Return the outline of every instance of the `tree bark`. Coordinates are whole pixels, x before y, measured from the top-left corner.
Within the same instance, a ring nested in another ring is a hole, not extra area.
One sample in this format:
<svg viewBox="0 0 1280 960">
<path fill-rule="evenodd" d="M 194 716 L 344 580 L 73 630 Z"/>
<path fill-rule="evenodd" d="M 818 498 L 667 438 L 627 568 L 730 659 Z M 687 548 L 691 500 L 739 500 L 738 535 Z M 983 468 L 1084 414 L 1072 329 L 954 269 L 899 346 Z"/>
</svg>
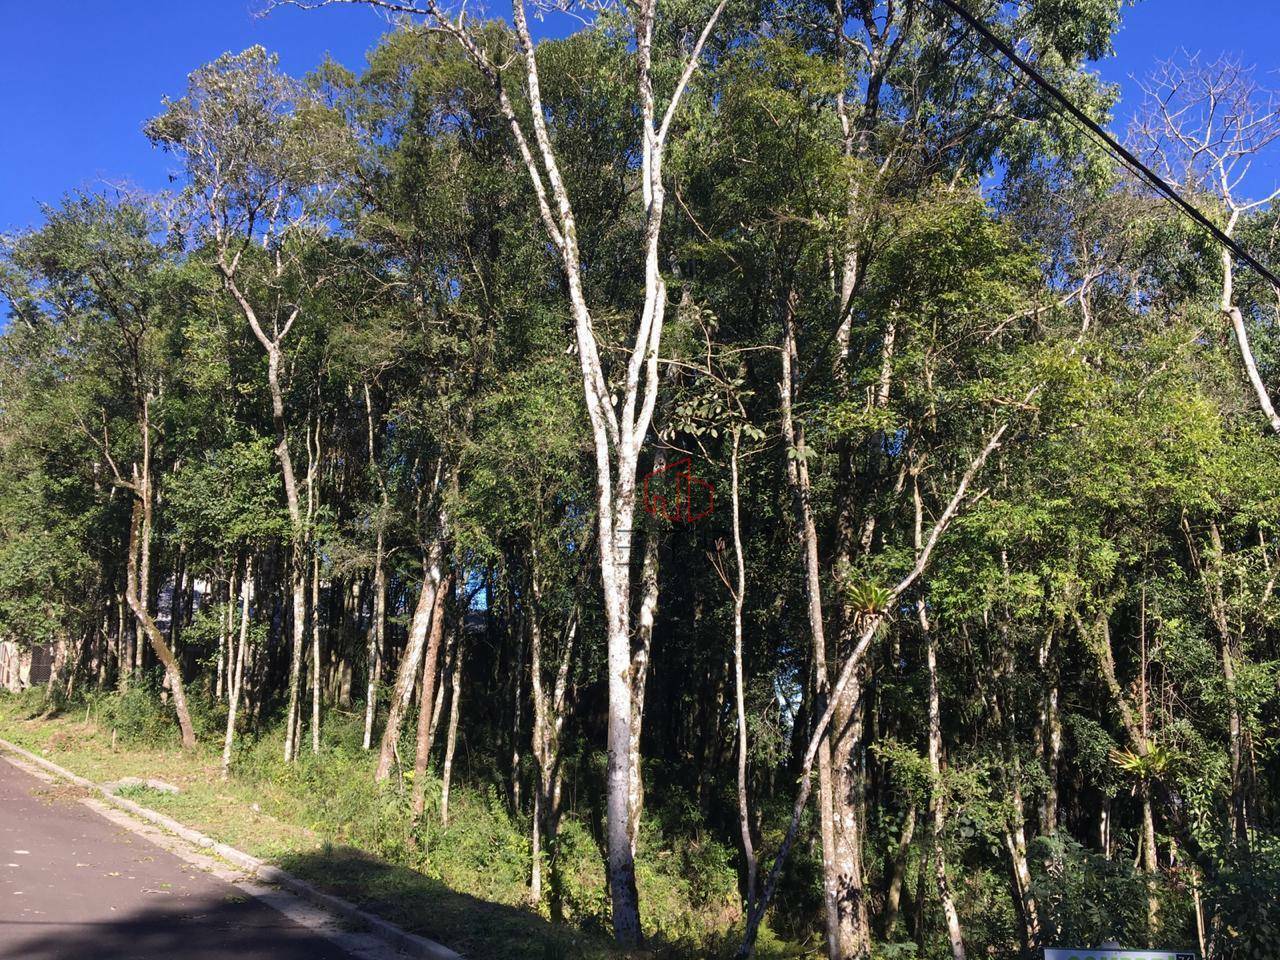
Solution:
<svg viewBox="0 0 1280 960">
<path fill-rule="evenodd" d="M 1005 833 L 1005 844 L 1010 857 L 1010 866 L 1014 884 L 1019 900 L 1019 909 L 1023 918 L 1025 939 L 1029 950 L 1042 948 L 1045 937 L 1045 919 L 1042 915 L 1033 889 L 1028 861 L 1025 829 L 1026 817 L 1021 785 L 1021 768 L 1013 732 L 1017 727 L 1011 703 L 1004 709 L 996 708 L 995 719 L 1001 729 L 1005 763 L 1005 775 L 1010 807 Z M 1007 680 L 1009 663 L 1002 672 Z M 992 703 L 998 702 L 999 694 L 994 693 Z"/>
<path fill-rule="evenodd" d="M 431 714 L 425 748 L 428 759 L 433 751 L 435 738 L 440 728 L 440 721 L 446 699 L 448 683 L 446 679 L 453 667 L 453 663 L 456 652 L 456 631 L 449 631 L 444 642 L 442 665 L 437 669 L 438 683 Z"/>
<path fill-rule="evenodd" d="M 1059 707 L 1059 672 L 1056 658 L 1053 653 L 1054 634 L 1051 630 L 1047 635 L 1038 658 L 1042 676 L 1046 682 L 1041 705 L 1041 734 L 1040 743 L 1046 779 L 1045 793 L 1040 806 L 1040 829 L 1043 835 L 1054 835 L 1058 828 L 1059 779 L 1062 745 L 1062 726 Z"/>
<path fill-rule="evenodd" d="M 412 799 L 412 811 L 415 819 L 421 817 L 425 802 L 425 792 L 430 746 L 430 732 L 432 708 L 434 703 L 437 668 L 444 627 L 446 600 L 453 581 L 453 574 L 450 570 L 436 591 L 431 616 L 431 624 L 428 643 L 425 651 L 419 705 Z"/>
<path fill-rule="evenodd" d="M 1235 667 L 1237 641 L 1227 617 L 1227 608 L 1221 582 L 1224 547 L 1217 521 L 1209 520 L 1210 547 L 1209 567 L 1202 559 L 1193 539 L 1189 525 L 1184 517 L 1182 524 L 1192 562 L 1199 574 L 1210 615 L 1220 639 L 1219 649 L 1221 666 L 1228 703 L 1228 740 L 1230 763 L 1230 795 L 1232 836 L 1237 843 L 1247 846 L 1249 839 L 1248 805 L 1244 785 L 1245 753 L 1243 726 L 1240 712 Z"/>
<path fill-rule="evenodd" d="M 947 862 L 943 838 L 946 823 L 945 794 L 942 773 L 942 729 L 936 646 L 926 609 L 926 603 L 923 595 L 917 604 L 918 618 L 926 647 L 926 659 L 929 678 L 928 723 L 928 756 L 931 782 L 929 800 L 930 836 L 932 858 L 939 898 L 943 911 L 952 957 L 956 960 L 965 960 L 966 955 L 961 925 L 947 874 Z M 918 491 L 915 502 L 920 503 Z"/>
<path fill-rule="evenodd" d="M 905 879 L 908 858 L 918 816 L 916 807 L 913 803 L 907 812 L 900 835 L 886 894 L 882 928 L 882 938 L 892 943 L 900 909 L 902 887 Z"/>
<path fill-rule="evenodd" d="M 521 742 L 520 729 L 523 710 L 523 687 L 525 652 L 525 638 L 523 629 L 517 629 L 516 655 L 511 670 L 511 719 L 510 739 L 511 751 L 509 764 L 510 776 L 510 796 L 512 813 L 518 815 L 521 809 L 521 773 L 520 769 L 521 755 Z"/>
<path fill-rule="evenodd" d="M 289 690 L 284 757 L 287 763 L 296 759 L 298 751 L 299 716 L 301 675 L 307 618 L 307 562 L 305 545 L 298 534 L 293 542 L 290 566 L 291 590 L 291 634 L 292 638 L 289 677 Z"/>
<path fill-rule="evenodd" d="M 320 591 L 320 558 L 318 552 L 313 551 L 312 564 L 311 593 L 312 700 L 311 707 L 311 743 L 313 755 L 318 755 L 320 751 L 322 667 L 322 655 L 319 619 L 320 613 L 319 595 Z"/>
<path fill-rule="evenodd" d="M 378 693 L 382 675 L 386 605 L 386 578 L 384 554 L 384 532 L 379 528 L 376 543 L 372 611 L 368 634 L 366 706 L 363 741 L 363 749 L 367 750 L 371 748 L 377 708 Z"/>
<path fill-rule="evenodd" d="M 797 294 L 792 288 L 784 306 L 783 342 L 781 351 L 782 375 L 780 386 L 782 432 L 787 448 L 787 477 L 796 509 L 805 565 L 807 604 L 815 683 L 813 716 L 820 716 L 827 707 L 829 687 L 817 535 L 811 504 L 811 494 L 803 429 L 793 416 L 794 384 L 793 368 L 797 360 L 795 317 Z M 839 896 L 840 877 L 838 871 L 834 822 L 831 741 L 825 736 L 818 745 L 817 758 L 819 785 L 818 811 L 823 859 L 823 898 L 827 956 L 840 960 L 842 945 L 841 910 Z"/>
<path fill-rule="evenodd" d="M 641 761 L 641 740 L 648 669 L 659 594 L 660 533 L 652 525 L 645 533 L 645 550 L 642 562 L 640 583 L 642 594 L 636 621 L 636 638 L 632 646 L 630 679 L 632 691 L 629 758 L 630 776 L 628 807 L 628 825 L 632 856 L 635 855 L 643 811 L 644 797 L 643 767 Z M 654 451 L 653 472 L 659 472 L 665 468 L 667 458 L 665 448 L 660 446 Z"/>
<path fill-rule="evenodd" d="M 443 540 L 439 538 L 433 540 L 424 561 L 424 579 L 411 622 L 405 650 L 400 661 L 389 707 L 387 723 L 383 733 L 376 778 L 379 782 L 386 780 L 390 774 L 399 740 L 404 713 L 410 702 L 424 650 L 437 591 L 443 579 L 442 563 L 444 550 Z"/>
<path fill-rule="evenodd" d="M 916 604 L 918 622 L 925 644 L 928 678 L 927 747 L 930 775 L 930 789 L 928 807 L 931 851 L 935 878 L 953 960 L 965 960 L 966 954 L 962 929 L 947 873 L 947 860 L 943 837 L 946 822 L 945 791 L 942 768 L 942 720 L 936 642 L 927 611 L 927 599 L 923 590 Z M 923 548 L 923 501 L 920 491 L 918 467 L 912 469 L 912 495 L 914 510 L 914 545 L 917 555 Z"/>
<path fill-rule="evenodd" d="M 836 889 L 839 934 L 834 958 L 868 958 L 871 949 L 869 917 L 864 877 L 861 822 L 863 801 L 863 786 L 859 754 L 861 750 L 863 727 L 863 688 L 860 677 L 856 673 L 835 702 L 836 707 L 832 723 L 832 821 L 835 859 L 832 868 Z"/>
<path fill-rule="evenodd" d="M 577 630 L 577 608 L 573 609 L 566 624 L 560 646 L 552 688 L 549 692 L 544 674 L 544 641 L 541 573 L 537 543 L 533 542 L 530 549 L 530 627 L 531 691 L 533 707 L 532 751 L 536 768 L 534 788 L 534 812 L 531 842 L 532 859 L 530 897 L 534 904 L 540 903 L 542 895 L 542 848 L 544 841 L 550 851 L 549 870 L 552 877 L 553 896 L 551 905 L 553 918 L 558 918 L 560 911 L 556 870 L 555 845 L 561 813 L 561 754 L 560 739 L 566 714 L 569 674 Z"/>
<path fill-rule="evenodd" d="M 746 878 L 744 902 L 749 910 L 757 895 L 758 862 L 751 833 L 751 823 L 748 790 L 748 733 L 746 717 L 743 653 L 743 620 L 746 580 L 745 562 L 741 533 L 739 477 L 739 457 L 741 428 L 734 428 L 732 435 L 732 447 L 730 464 L 731 480 L 731 520 L 735 559 L 735 580 L 731 590 L 734 607 L 734 671 L 737 744 L 737 796 L 740 834 L 746 871 Z"/>
<path fill-rule="evenodd" d="M 226 608 L 223 614 L 217 652 L 215 691 L 215 700 L 224 700 L 224 683 L 226 695 L 229 695 L 234 669 L 235 650 L 234 645 L 234 617 L 235 603 L 238 592 L 236 561 L 232 559 L 227 584 Z"/>
<path fill-rule="evenodd" d="M 374 591 L 372 616 L 369 631 L 367 663 L 367 682 L 363 750 L 371 749 L 374 722 L 376 718 L 378 691 L 381 680 L 384 645 L 386 598 L 385 547 L 385 527 L 389 510 L 389 497 L 382 474 L 377 464 L 374 421 L 370 385 L 366 382 L 363 386 L 366 411 L 368 465 L 377 482 L 381 500 L 381 511 L 377 519 L 376 530 L 373 585 Z"/>
<path fill-rule="evenodd" d="M 184 749 L 196 746 L 196 739 L 182 681 L 177 663 L 161 632 L 143 604 L 140 595 L 139 557 L 144 553 L 141 549 L 135 550 L 144 528 L 143 516 L 146 511 L 141 494 L 134 497 L 131 530 L 130 555 L 127 573 L 126 598 L 140 628 L 145 634 L 166 671 L 170 684 Z"/>
<path fill-rule="evenodd" d="M 1092 638 L 1077 614 L 1073 611 L 1078 632 L 1088 645 L 1092 647 L 1098 660 L 1102 676 L 1133 748 L 1138 755 L 1144 757 L 1149 753 L 1151 745 L 1146 732 L 1145 706 L 1142 715 L 1136 718 L 1133 708 L 1120 686 L 1116 671 L 1110 635 L 1109 621 L 1105 612 L 1100 615 L 1097 636 Z M 1143 822 L 1144 866 L 1149 878 L 1149 883 L 1153 882 L 1158 868 L 1154 839 L 1154 824 L 1149 781 L 1145 780 L 1139 784 L 1143 805 Z M 1148 899 L 1148 917 L 1149 937 L 1153 938 L 1158 927 L 1159 902 L 1153 889 L 1149 888 Z M 1145 693 L 1145 657 L 1140 685 Z"/>
<path fill-rule="evenodd" d="M 241 612 L 239 638 L 234 657 L 234 668 L 230 673 L 228 716 L 221 765 L 221 775 L 223 780 L 228 779 L 236 727 L 237 715 L 243 687 L 249 624 L 250 603 L 253 580 L 252 554 L 247 556 L 240 592 Z"/>
<path fill-rule="evenodd" d="M 450 712 L 444 761 L 442 773 L 441 812 L 441 824 L 447 827 L 449 818 L 449 802 L 452 770 L 455 751 L 460 708 L 460 698 L 461 676 L 463 668 L 463 644 L 459 641 L 452 671 L 450 689 Z"/>
</svg>

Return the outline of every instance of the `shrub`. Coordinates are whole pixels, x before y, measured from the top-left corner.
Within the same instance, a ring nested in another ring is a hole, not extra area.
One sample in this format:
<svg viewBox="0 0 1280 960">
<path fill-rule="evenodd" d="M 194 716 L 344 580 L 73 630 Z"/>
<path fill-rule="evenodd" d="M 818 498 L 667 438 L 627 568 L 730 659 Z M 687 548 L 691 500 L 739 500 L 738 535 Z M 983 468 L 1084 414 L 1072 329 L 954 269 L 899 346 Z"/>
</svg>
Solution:
<svg viewBox="0 0 1280 960">
<path fill-rule="evenodd" d="M 1211 926 L 1215 942 L 1215 954 L 1225 960 L 1261 960 L 1275 956 L 1280 932 L 1280 852 L 1280 838 L 1262 836 L 1257 839 L 1252 850 L 1234 849 L 1226 855 L 1224 867 L 1206 888 L 1204 899 L 1206 910 L 1213 919 Z"/>
<path fill-rule="evenodd" d="M 99 724 L 105 729 L 113 731 L 122 742 L 155 747 L 172 746 L 180 742 L 180 734 L 172 705 L 161 702 L 158 692 L 158 685 L 150 675 L 134 681 L 124 690 L 97 697 L 92 701 Z"/>
</svg>

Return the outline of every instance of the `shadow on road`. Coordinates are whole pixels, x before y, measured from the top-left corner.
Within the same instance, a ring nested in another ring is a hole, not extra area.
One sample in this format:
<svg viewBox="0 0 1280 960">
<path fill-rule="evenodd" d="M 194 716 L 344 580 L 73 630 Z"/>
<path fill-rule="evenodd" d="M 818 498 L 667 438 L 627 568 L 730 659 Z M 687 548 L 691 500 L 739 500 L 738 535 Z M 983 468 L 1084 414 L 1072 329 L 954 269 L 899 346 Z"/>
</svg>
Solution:
<svg viewBox="0 0 1280 960">
<path fill-rule="evenodd" d="M 170 906 L 142 910 L 107 921 L 81 922 L 0 919 L 0 958 L 7 960 L 134 960 L 304 960 L 346 960 L 347 954 L 324 938 L 297 925 L 263 903 L 239 896 L 188 897 Z"/>
<path fill-rule="evenodd" d="M 220 896 L 187 896 L 167 906 L 135 911 L 106 921 L 76 922 L 0 918 L 0 960 L 293 960 L 346 960 L 348 954 L 318 934 L 300 927 L 266 904 L 236 892 Z M 354 849 L 333 848 L 313 853 L 293 855 L 280 862 L 286 870 L 414 932 L 446 944 L 470 960 L 593 960 L 611 955 L 605 938 L 554 926 L 531 910 L 489 902 L 458 892 L 414 870 L 387 864 Z"/>
</svg>

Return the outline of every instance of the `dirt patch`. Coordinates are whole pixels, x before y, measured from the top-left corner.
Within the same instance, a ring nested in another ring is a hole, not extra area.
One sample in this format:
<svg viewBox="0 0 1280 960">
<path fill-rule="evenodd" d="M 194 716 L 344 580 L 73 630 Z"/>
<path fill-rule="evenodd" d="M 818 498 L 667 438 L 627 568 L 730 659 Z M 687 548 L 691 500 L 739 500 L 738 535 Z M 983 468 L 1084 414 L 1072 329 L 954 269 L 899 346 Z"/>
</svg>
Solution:
<svg viewBox="0 0 1280 960">
<path fill-rule="evenodd" d="M 77 803 L 90 796 L 89 792 L 83 788 L 76 785 L 60 781 L 31 790 L 32 797 L 42 803 L 52 804 L 68 804 Z"/>
</svg>

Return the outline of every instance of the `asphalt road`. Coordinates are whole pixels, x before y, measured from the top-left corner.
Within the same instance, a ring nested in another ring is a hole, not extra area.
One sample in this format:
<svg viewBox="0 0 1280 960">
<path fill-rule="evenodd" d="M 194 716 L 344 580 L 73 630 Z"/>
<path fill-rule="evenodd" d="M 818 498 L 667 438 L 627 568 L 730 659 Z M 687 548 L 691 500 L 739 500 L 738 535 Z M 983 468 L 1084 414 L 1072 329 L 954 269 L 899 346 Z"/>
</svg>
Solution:
<svg viewBox="0 0 1280 960">
<path fill-rule="evenodd" d="M 74 790 L 40 781 L 0 759 L 0 958 L 18 960 L 291 960 L 348 960 L 349 955 L 325 938 L 302 927 L 275 910 L 106 819 L 79 801 Z"/>
</svg>

